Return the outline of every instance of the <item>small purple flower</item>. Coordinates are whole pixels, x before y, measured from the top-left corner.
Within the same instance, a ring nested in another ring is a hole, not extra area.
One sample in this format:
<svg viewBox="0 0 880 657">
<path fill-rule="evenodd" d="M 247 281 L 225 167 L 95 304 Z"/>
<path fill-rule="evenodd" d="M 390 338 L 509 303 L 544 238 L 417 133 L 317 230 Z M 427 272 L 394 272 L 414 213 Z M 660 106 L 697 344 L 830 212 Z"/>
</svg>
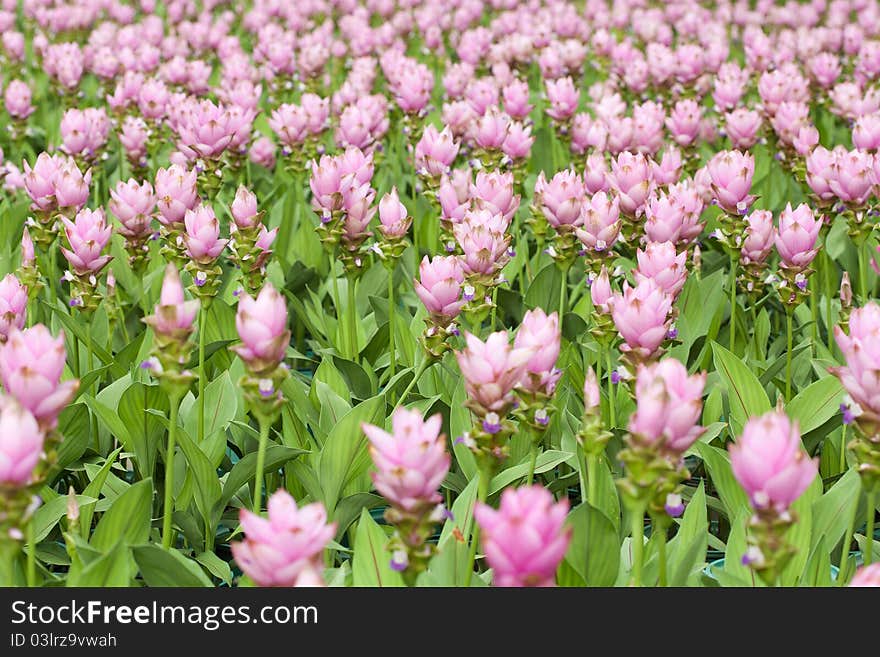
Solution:
<svg viewBox="0 0 880 657">
<path fill-rule="evenodd" d="M 685 508 L 681 496 L 676 494 L 669 494 L 666 499 L 664 509 L 669 516 L 675 518 L 681 516 Z"/>
<path fill-rule="evenodd" d="M 467 301 L 472 301 L 475 296 L 475 290 L 474 286 L 470 285 L 466 285 L 463 289 L 463 298 Z"/>
<path fill-rule="evenodd" d="M 678 332 L 677 328 L 673 325 L 667 332 L 667 338 L 671 340 L 675 340 L 678 336 Z"/>
<path fill-rule="evenodd" d="M 497 413 L 491 412 L 485 416 L 482 425 L 483 429 L 488 433 L 493 435 L 498 433 L 502 427 L 500 418 Z"/>
<path fill-rule="evenodd" d="M 618 371 L 614 370 L 611 374 L 611 380 L 612 384 L 617 384 L 621 381 L 621 377 Z"/>
<path fill-rule="evenodd" d="M 541 408 L 535 411 L 534 418 L 537 423 L 542 426 L 547 426 L 550 420 L 549 415 L 546 409 Z"/>
<path fill-rule="evenodd" d="M 408 566 L 408 558 L 405 552 L 401 550 L 398 550 L 394 552 L 390 561 L 390 565 L 393 570 L 400 572 L 404 571 Z"/>
<path fill-rule="evenodd" d="M 845 404 L 841 404 L 840 409 L 842 413 L 843 419 L 842 417 L 843 424 L 848 425 L 853 423 L 856 417 L 849 406 Z"/>
</svg>

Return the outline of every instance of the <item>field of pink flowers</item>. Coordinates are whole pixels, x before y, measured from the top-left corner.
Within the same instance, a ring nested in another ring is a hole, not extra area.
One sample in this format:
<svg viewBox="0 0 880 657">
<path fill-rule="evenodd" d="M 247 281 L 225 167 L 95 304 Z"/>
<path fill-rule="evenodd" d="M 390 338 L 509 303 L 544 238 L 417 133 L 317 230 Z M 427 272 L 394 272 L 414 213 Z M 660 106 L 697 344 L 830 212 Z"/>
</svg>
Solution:
<svg viewBox="0 0 880 657">
<path fill-rule="evenodd" d="M 549 0 L 0 0 L 0 278 L 0 586 L 880 586 L 875 518 L 880 498 L 880 323 L 877 215 L 880 175 L 880 4 L 875 0 L 749 1 Z"/>
</svg>

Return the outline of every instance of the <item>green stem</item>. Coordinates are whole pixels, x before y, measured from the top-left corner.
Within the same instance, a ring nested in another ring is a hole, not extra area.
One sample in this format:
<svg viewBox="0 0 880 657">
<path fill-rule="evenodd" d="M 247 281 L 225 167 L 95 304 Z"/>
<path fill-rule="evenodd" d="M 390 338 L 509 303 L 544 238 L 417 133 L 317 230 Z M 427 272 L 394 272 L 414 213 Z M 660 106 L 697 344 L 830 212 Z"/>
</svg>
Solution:
<svg viewBox="0 0 880 657">
<path fill-rule="evenodd" d="M 348 343 L 343 319 L 339 297 L 338 277 L 334 271 L 332 275 L 333 283 L 333 298 L 336 317 L 337 349 L 341 354 L 346 352 Z"/>
<path fill-rule="evenodd" d="M 642 567 L 644 544 L 644 505 L 638 504 L 635 508 L 631 509 L 631 547 L 632 559 L 631 582 L 634 587 L 641 587 Z"/>
<path fill-rule="evenodd" d="M 825 301 L 827 340 L 827 344 L 829 351 L 833 350 L 834 339 L 833 334 L 833 325 L 832 321 L 833 309 L 832 301 L 834 294 L 834 262 L 828 254 L 824 252 L 826 290 L 825 291 L 826 297 Z"/>
<path fill-rule="evenodd" d="M 867 493 L 866 530 L 866 539 L 865 548 L 863 556 L 863 564 L 867 566 L 871 565 L 873 554 L 873 540 L 876 509 L 875 507 L 876 497 L 876 490 L 872 489 Z"/>
<path fill-rule="evenodd" d="M 470 587 L 475 565 L 477 548 L 480 535 L 479 526 L 474 519 L 473 523 L 472 538 L 468 559 L 468 566 L 465 572 L 465 576 L 464 587 Z M 488 491 L 490 476 L 490 472 L 489 468 L 485 463 L 481 463 L 479 471 L 478 493 L 476 503 L 485 503 L 488 496 Z"/>
<path fill-rule="evenodd" d="M 165 471 L 162 543 L 166 549 L 171 547 L 173 540 L 172 519 L 173 509 L 174 457 L 176 445 L 176 436 L 180 398 L 179 394 L 175 394 L 170 397 L 170 411 L 168 437 L 165 460 Z"/>
<path fill-rule="evenodd" d="M 87 363 L 89 372 L 94 371 L 94 365 L 93 348 L 91 330 L 91 324 L 87 323 L 86 329 L 87 347 L 88 359 Z M 94 420 L 91 424 L 91 431 L 94 444 L 95 452 L 100 455 L 100 446 L 97 419 L 97 415 L 95 415 Z M 95 397 L 97 397 L 99 386 L 97 379 L 96 378 L 94 390 Z"/>
<path fill-rule="evenodd" d="M 558 315 L 560 324 L 561 326 L 562 319 L 566 310 L 566 306 L 568 282 L 568 274 L 569 268 L 567 267 L 562 268 L 562 273 L 560 291 L 559 311 Z"/>
<path fill-rule="evenodd" d="M 601 345 L 599 348 L 600 350 L 596 359 L 595 368 L 597 385 L 598 385 L 600 391 L 601 391 L 602 385 L 602 378 L 603 374 L 602 365 L 602 360 Z M 599 409 L 599 416 L 602 420 L 602 407 L 601 392 L 600 392 Z"/>
<path fill-rule="evenodd" d="M 659 526 L 654 527 L 654 531 L 658 531 L 658 544 L 657 548 L 658 552 L 658 564 L 659 570 L 658 587 L 667 587 L 667 558 L 666 551 L 667 539 L 666 528 Z"/>
<path fill-rule="evenodd" d="M 870 251 L 864 247 L 867 245 L 867 240 L 864 240 L 860 246 L 859 253 L 859 285 L 863 305 L 868 302 L 868 260 L 870 257 Z"/>
<path fill-rule="evenodd" d="M 606 349 L 606 358 L 608 374 L 608 382 L 607 387 L 609 403 L 609 428 L 613 428 L 616 427 L 616 404 L 613 377 L 611 348 L 610 347 Z"/>
<path fill-rule="evenodd" d="M 735 256 L 731 255 L 730 262 L 730 278 L 729 282 L 730 288 L 730 326 L 729 330 L 730 334 L 729 348 L 732 353 L 735 353 L 736 317 L 736 293 L 737 261 Z"/>
<path fill-rule="evenodd" d="M 263 483 L 265 462 L 265 456 L 270 426 L 271 423 L 261 415 L 258 419 L 260 427 L 260 433 L 255 476 L 254 495 L 254 512 L 259 514 L 261 508 Z"/>
<path fill-rule="evenodd" d="M 26 579 L 28 587 L 36 587 L 36 558 L 35 553 L 36 549 L 33 516 L 27 521 L 26 534 L 26 538 L 28 546 L 26 568 Z"/>
<path fill-rule="evenodd" d="M 852 514 L 848 528 L 842 539 L 841 554 L 837 584 L 843 587 L 847 581 L 849 565 L 849 560 L 850 548 L 855 530 L 857 512 L 858 508 L 854 508 Z"/>
<path fill-rule="evenodd" d="M 390 373 L 389 380 L 395 376 L 396 370 L 396 357 L 395 334 L 396 323 L 395 318 L 396 313 L 395 294 L 393 277 L 394 269 L 388 269 L 388 290 L 389 308 L 388 312 L 389 322 L 389 342 L 390 364 Z"/>
<path fill-rule="evenodd" d="M 811 289 L 810 300 L 810 306 L 812 323 L 811 328 L 811 341 L 810 345 L 811 353 L 811 357 L 816 357 L 816 344 L 818 340 L 818 323 L 819 319 L 818 304 L 818 292 L 819 284 L 818 277 L 813 276 L 809 281 Z"/>
<path fill-rule="evenodd" d="M 80 349 L 79 340 L 75 333 L 73 335 L 73 356 L 72 369 L 75 377 L 79 379 L 81 375 L 80 368 Z"/>
<path fill-rule="evenodd" d="M 427 358 L 425 358 L 418 367 L 410 383 L 399 398 L 399 403 L 404 404 L 408 395 L 415 386 L 419 379 L 430 364 L 432 362 Z"/>
<path fill-rule="evenodd" d="M 531 446 L 530 444 L 530 461 L 526 484 L 526 485 L 530 485 L 533 483 L 539 449 L 539 444 L 534 435 L 533 436 L 530 431 Z"/>
<path fill-rule="evenodd" d="M 198 386 L 198 439 L 200 443 L 204 441 L 205 435 L 205 328 L 205 319 L 206 313 L 205 304 L 201 303 L 199 311 L 199 340 L 198 349 L 199 363 Z"/>
<path fill-rule="evenodd" d="M 350 360 L 357 362 L 359 354 L 357 328 L 357 320 L 358 322 L 356 303 L 356 280 L 352 275 L 348 280 L 347 291 L 348 301 L 346 311 L 347 312 L 349 348 Z"/>
<path fill-rule="evenodd" d="M 846 458 L 846 440 L 847 426 L 845 423 L 842 427 L 841 442 L 839 457 L 839 460 L 842 474 L 845 474 L 848 469 L 848 466 Z"/>
<path fill-rule="evenodd" d="M 587 477 L 588 489 L 587 500 L 592 507 L 597 507 L 598 501 L 598 480 L 597 475 L 599 463 L 599 459 L 597 455 L 593 454 L 587 454 L 586 459 Z"/>
<path fill-rule="evenodd" d="M 785 399 L 787 403 L 791 398 L 791 380 L 792 358 L 793 334 L 793 310 L 790 306 L 786 306 L 787 345 L 786 360 L 786 386 Z"/>
</svg>

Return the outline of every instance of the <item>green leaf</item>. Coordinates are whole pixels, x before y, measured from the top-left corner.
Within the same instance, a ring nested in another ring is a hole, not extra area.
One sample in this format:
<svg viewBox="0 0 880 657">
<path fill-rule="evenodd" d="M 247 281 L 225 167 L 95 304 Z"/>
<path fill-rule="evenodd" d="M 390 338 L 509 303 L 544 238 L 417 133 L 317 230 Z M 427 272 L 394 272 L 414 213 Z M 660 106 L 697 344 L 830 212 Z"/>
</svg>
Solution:
<svg viewBox="0 0 880 657">
<path fill-rule="evenodd" d="M 687 582 L 688 577 L 697 569 L 701 568 L 705 562 L 705 558 L 708 541 L 708 525 L 706 501 L 704 482 L 701 481 L 696 491 L 687 505 L 683 518 L 675 537 L 669 544 L 669 566 L 668 571 L 671 575 L 669 582 L 670 586 L 684 586 Z"/>
<path fill-rule="evenodd" d="M 526 291 L 524 302 L 528 308 L 543 307 L 548 311 L 558 305 L 562 280 L 562 273 L 559 268 L 554 262 L 543 267 L 536 275 Z"/>
<path fill-rule="evenodd" d="M 752 570 L 742 563 L 742 558 L 747 551 L 746 524 L 752 512 L 748 509 L 743 509 L 731 522 L 731 530 L 726 547 L 723 572 L 728 575 L 739 580 L 747 586 L 760 587 L 765 586 L 762 580 Z"/>
<path fill-rule="evenodd" d="M 725 451 L 699 441 L 696 445 L 698 453 L 704 462 L 727 513 L 728 519 L 736 519 L 739 514 L 748 509 L 748 496 L 735 479 L 731 468 L 729 456 Z"/>
<path fill-rule="evenodd" d="M 136 483 L 129 487 L 127 491 L 118 497 L 108 511 L 104 513 L 93 534 L 89 544 L 100 550 L 108 550 L 120 539 L 130 545 L 143 543 L 149 538 L 153 489 L 151 480 L 147 479 Z"/>
<path fill-rule="evenodd" d="M 333 518 L 338 501 L 346 484 L 364 471 L 358 464 L 364 461 L 358 458 L 366 454 L 367 440 L 361 428 L 362 423 L 376 424 L 384 416 L 385 406 L 384 395 L 379 395 L 365 401 L 351 409 L 333 428 L 328 435 L 320 455 L 318 474 L 324 496 L 323 501 L 330 517 Z M 364 463 L 363 469 L 369 464 Z"/>
<path fill-rule="evenodd" d="M 195 479 L 197 491 L 196 500 L 196 505 L 207 527 L 213 530 L 214 526 L 213 512 L 215 503 L 221 497 L 221 488 L 216 471 L 207 457 L 198 446 L 194 444 L 183 428 L 178 428 L 177 435 L 177 441 L 185 457 L 189 467 L 188 471 Z"/>
<path fill-rule="evenodd" d="M 357 493 L 341 500 L 337 506 L 335 519 L 337 523 L 337 538 L 342 537 L 349 527 L 360 515 L 364 509 L 370 510 L 387 504 L 383 497 L 369 493 Z"/>
<path fill-rule="evenodd" d="M 803 390 L 786 405 L 786 412 L 793 419 L 799 420 L 801 434 L 805 434 L 819 427 L 836 414 L 840 412 L 839 408 L 844 392 L 842 385 L 837 377 L 829 375 L 819 379 Z"/>
<path fill-rule="evenodd" d="M 219 431 L 224 431 L 237 414 L 238 396 L 228 370 L 207 384 L 205 391 L 205 437 L 210 436 Z M 198 413 L 198 400 L 196 400 L 192 410 L 187 417 L 184 425 L 188 433 L 195 441 L 203 438 L 197 435 Z"/>
<path fill-rule="evenodd" d="M 572 528 L 572 538 L 565 559 L 584 580 L 588 586 L 612 586 L 617 578 L 619 568 L 620 544 L 617 529 L 602 511 L 585 502 L 574 508 L 569 514 L 568 521 Z"/>
<path fill-rule="evenodd" d="M 734 436 L 740 434 L 745 423 L 750 417 L 759 415 L 771 409 L 770 402 L 765 391 L 758 380 L 749 368 L 735 355 L 717 343 L 712 343 L 715 367 L 727 386 L 731 425 Z"/>
<path fill-rule="evenodd" d="M 66 583 L 67 587 L 126 587 L 130 585 L 133 575 L 129 547 L 122 541 L 117 541 L 105 554 L 90 562 L 83 568 L 72 568 Z"/>
<path fill-rule="evenodd" d="M 456 529 L 466 539 L 470 536 L 473 526 L 473 508 L 477 495 L 478 479 L 471 479 L 468 484 L 457 497 L 451 508 L 451 517 L 446 522 L 441 532 L 439 544 L 443 543 L 456 533 Z"/>
<path fill-rule="evenodd" d="M 491 480 L 489 491 L 490 495 L 496 493 L 515 481 L 526 476 L 531 464 L 527 461 L 508 468 L 497 475 Z M 566 452 L 555 450 L 549 450 L 540 454 L 536 461 L 535 473 L 540 474 L 553 469 L 573 456 L 572 452 Z"/>
<path fill-rule="evenodd" d="M 151 544 L 134 547 L 132 551 L 146 585 L 153 587 L 213 587 L 212 583 L 198 564 L 187 558 L 174 548 L 165 548 L 158 545 Z"/>
<path fill-rule="evenodd" d="M 353 586 L 382 587 L 396 587 L 403 586 L 402 575 L 391 568 L 391 554 L 387 547 L 389 539 L 378 524 L 374 521 L 366 509 L 363 509 L 359 520 L 354 543 L 354 555 L 352 561 Z"/>
<path fill-rule="evenodd" d="M 157 410 L 164 418 L 171 408 L 167 398 L 158 385 L 146 385 L 137 381 L 123 392 L 118 404 L 118 415 L 128 431 L 131 441 L 129 449 L 134 453 L 134 461 L 141 478 L 151 478 L 154 473 L 160 443 L 166 432 L 166 426 L 159 417 L 145 411 L 145 409 Z"/>
<path fill-rule="evenodd" d="M 118 438 L 125 446 L 131 445 L 131 438 L 128 429 L 117 413 L 98 400 L 88 395 L 83 395 L 83 399 L 88 406 L 94 411 L 96 415 L 114 437 Z"/>
<path fill-rule="evenodd" d="M 34 536 L 34 542 L 38 543 L 44 539 L 67 512 L 68 495 L 61 495 L 39 507 L 34 514 L 32 521 Z M 81 506 L 97 502 L 96 498 L 84 495 L 76 495 L 76 503 Z"/>
<path fill-rule="evenodd" d="M 782 586 L 790 586 L 796 584 L 803 570 L 810 555 L 811 547 L 812 523 L 812 507 L 814 502 L 820 498 L 822 488 L 821 479 L 817 476 L 811 486 L 792 505 L 791 509 L 797 520 L 785 535 L 785 540 L 798 551 L 791 559 L 781 573 L 780 579 Z"/>
<path fill-rule="evenodd" d="M 61 471 L 66 468 L 82 457 L 90 443 L 90 418 L 88 407 L 83 403 L 78 403 L 67 407 L 61 413 L 59 417 L 59 432 L 64 438 L 58 448 L 57 461 L 54 469 Z"/>
<path fill-rule="evenodd" d="M 850 468 L 822 497 L 815 501 L 812 508 L 813 524 L 812 544 L 815 545 L 824 537 L 826 545 L 833 549 L 843 538 L 844 533 L 857 510 L 861 488 L 861 481 L 857 471 Z"/>
<path fill-rule="evenodd" d="M 213 552 L 203 552 L 194 558 L 215 577 L 219 579 L 228 585 L 231 584 L 233 576 L 231 569 L 228 563 L 220 558 Z"/>
<path fill-rule="evenodd" d="M 242 487 L 255 477 L 256 470 L 257 452 L 250 452 L 235 464 L 224 482 L 221 495 L 218 504 L 221 511 Z M 305 453 L 303 450 L 276 445 L 269 445 L 266 450 L 265 459 L 265 472 L 276 470 L 285 463 L 299 455 Z"/>
<path fill-rule="evenodd" d="M 104 464 L 96 474 L 92 478 L 89 484 L 82 493 L 85 495 L 93 498 L 97 501 L 104 487 L 104 485 L 111 468 L 120 452 L 122 451 L 122 446 L 108 456 Z M 87 537 L 91 527 L 92 519 L 95 508 L 95 503 L 90 503 L 86 504 L 80 504 L 79 508 L 80 516 L 80 526 L 84 532 L 82 536 Z"/>
</svg>

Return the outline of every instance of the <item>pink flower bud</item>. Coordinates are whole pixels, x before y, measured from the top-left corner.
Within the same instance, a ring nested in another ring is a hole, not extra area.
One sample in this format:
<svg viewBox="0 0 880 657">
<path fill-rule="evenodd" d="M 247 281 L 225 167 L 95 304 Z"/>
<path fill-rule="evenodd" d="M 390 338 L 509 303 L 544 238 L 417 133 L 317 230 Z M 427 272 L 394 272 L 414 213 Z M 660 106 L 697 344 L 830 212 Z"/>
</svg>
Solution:
<svg viewBox="0 0 880 657">
<path fill-rule="evenodd" d="M 684 286 L 687 276 L 687 270 L 686 266 L 687 252 L 676 253 L 675 245 L 671 242 L 649 242 L 644 249 L 637 250 L 637 257 L 638 265 L 634 272 L 635 278 L 637 284 L 645 279 L 651 279 L 659 285 L 664 292 L 674 299 Z"/>
<path fill-rule="evenodd" d="M 837 175 L 835 164 L 836 153 L 817 145 L 806 158 L 806 180 L 814 194 L 824 203 L 830 203 L 835 197 L 835 193 L 831 187 L 831 182 Z"/>
<path fill-rule="evenodd" d="M 502 150 L 507 157 L 514 161 L 527 159 L 530 155 L 532 146 L 536 138 L 531 133 L 531 126 L 525 126 L 518 122 L 512 122 L 509 127 L 507 135 L 502 145 Z"/>
<path fill-rule="evenodd" d="M 510 407 L 514 401 L 512 390 L 522 379 L 527 369 L 529 361 L 533 355 L 533 349 L 510 347 L 507 331 L 491 333 L 485 342 L 470 333 L 465 333 L 466 347 L 463 351 L 456 351 L 455 355 L 464 379 L 468 396 L 486 412 L 493 412 L 503 415 Z"/>
<path fill-rule="evenodd" d="M 298 508 L 294 498 L 286 491 L 282 489 L 272 494 L 267 503 L 268 518 L 264 518 L 243 508 L 240 513 L 240 523 L 246 539 L 231 544 L 233 556 L 246 575 L 258 585 L 285 587 L 300 585 L 305 582 L 311 583 L 315 581 L 315 573 L 321 571 L 321 554 L 335 534 L 336 523 L 327 523 L 327 514 L 323 505 L 317 502 Z"/>
<path fill-rule="evenodd" d="M 152 232 L 151 225 L 156 201 L 151 184 L 147 180 L 140 184 L 134 179 L 130 179 L 126 182 L 120 181 L 110 193 L 111 198 L 108 207 L 121 223 L 119 233 L 131 240 L 146 239 Z"/>
<path fill-rule="evenodd" d="M 859 568 L 855 573 L 849 584 L 850 587 L 880 587 L 880 563 L 875 563 L 870 565 Z"/>
<path fill-rule="evenodd" d="M 470 205 L 470 174 L 462 171 L 459 175 L 453 175 L 452 179 L 445 175 L 441 178 L 441 182 L 437 194 L 441 209 L 441 218 L 445 221 L 452 223 L 459 223 L 463 218 Z M 459 181 L 463 184 L 454 184 Z M 457 169 L 454 173 L 459 173 Z"/>
<path fill-rule="evenodd" d="M 594 308 L 598 310 L 601 314 L 608 314 L 610 311 L 610 304 L 613 294 L 607 269 L 603 264 L 599 274 L 590 286 L 591 298 Z"/>
<path fill-rule="evenodd" d="M 272 284 L 267 282 L 260 291 L 256 299 L 245 293 L 240 296 L 236 318 L 236 326 L 241 344 L 233 348 L 252 373 L 259 374 L 272 371 L 283 361 L 290 339 L 290 332 L 287 328 L 288 315 L 284 297 L 276 291 Z"/>
<path fill-rule="evenodd" d="M 511 121 L 507 115 L 499 111 L 496 107 L 488 108 L 486 113 L 476 121 L 473 127 L 473 139 L 480 148 L 487 150 L 500 150 L 506 138 Z"/>
<path fill-rule="evenodd" d="M 670 185 L 678 182 L 681 176 L 683 163 L 681 153 L 676 147 L 668 147 L 664 152 L 660 163 L 652 162 L 652 176 L 656 185 Z"/>
<path fill-rule="evenodd" d="M 802 157 L 806 157 L 819 142 L 819 134 L 817 129 L 812 125 L 802 125 L 793 140 L 792 144 L 796 152 Z"/>
<path fill-rule="evenodd" d="M 764 263 L 772 250 L 774 241 L 774 229 L 772 213 L 766 210 L 756 210 L 745 217 L 746 227 L 746 236 L 741 249 L 741 261 L 744 265 Z"/>
<path fill-rule="evenodd" d="M 195 209 L 187 211 L 184 218 L 185 230 L 184 239 L 187 255 L 195 261 L 204 264 L 213 263 L 226 246 L 228 240 L 219 238 L 220 226 L 212 208 L 208 205 L 200 204 Z"/>
<path fill-rule="evenodd" d="M 236 195 L 231 206 L 231 213 L 236 227 L 240 230 L 245 230 L 256 226 L 260 221 L 257 198 L 255 194 L 243 186 L 239 186 L 237 190 Z"/>
<path fill-rule="evenodd" d="M 32 96 L 30 88 L 24 81 L 16 79 L 9 82 L 4 93 L 4 101 L 6 110 L 13 119 L 23 120 L 30 116 L 36 109 L 31 102 Z"/>
<path fill-rule="evenodd" d="M 448 472 L 451 460 L 445 444 L 445 437 L 441 433 L 442 415 L 436 414 L 424 421 L 419 411 L 398 407 L 392 415 L 392 434 L 374 425 L 363 424 L 362 429 L 370 441 L 370 455 L 377 470 L 371 474 L 377 491 L 393 505 L 406 511 L 413 511 L 427 508 L 440 502 L 442 498 L 437 490 Z"/>
<path fill-rule="evenodd" d="M 495 510 L 485 504 L 478 503 L 474 510 L 474 518 L 480 527 L 483 547 L 488 562 L 494 573 L 493 584 L 499 587 L 549 587 L 555 585 L 555 573 L 567 550 L 572 536 L 572 529 L 564 527 L 569 506 L 566 499 L 555 503 L 551 493 L 541 486 L 534 485 L 516 489 L 508 488 L 502 495 L 499 510 Z"/>
<path fill-rule="evenodd" d="M 618 205 L 618 198 L 600 191 L 594 194 L 588 203 L 583 204 L 583 214 L 579 226 L 575 232 L 582 244 L 590 250 L 599 253 L 604 253 L 610 250 L 618 238 L 621 226 Z"/>
<path fill-rule="evenodd" d="M 386 239 L 401 239 L 407 234 L 411 221 L 406 208 L 400 200 L 395 186 L 391 192 L 382 197 L 379 203 L 379 219 L 380 223 L 379 230 Z"/>
<path fill-rule="evenodd" d="M 64 382 L 60 381 L 64 369 L 66 357 L 63 332 L 55 339 L 44 325 L 39 324 L 21 331 L 13 330 L 0 348 L 0 375 L 5 391 L 17 399 L 19 403 L 31 412 L 43 428 L 50 429 L 56 427 L 58 415 L 73 397 L 78 387 L 78 381 L 74 380 Z"/>
<path fill-rule="evenodd" d="M 282 104 L 272 112 L 268 122 L 270 127 L 277 136 L 282 144 L 291 149 L 296 148 L 303 143 L 308 133 L 308 116 L 304 108 L 290 104 Z"/>
<path fill-rule="evenodd" d="M 26 287 L 21 284 L 14 274 L 9 273 L 0 282 L 0 341 L 5 341 L 12 331 L 22 329 L 25 324 L 27 311 L 28 291 Z"/>
<path fill-rule="evenodd" d="M 39 461 L 43 450 L 44 434 L 33 415 L 13 398 L 4 396 L 0 397 L 0 487 L 9 488 L 18 488 L 27 486 L 31 481 L 34 469 Z"/>
<path fill-rule="evenodd" d="M 580 92 L 575 86 L 571 77 L 566 77 L 555 80 L 548 80 L 546 83 L 546 93 L 550 106 L 546 111 L 551 118 L 556 121 L 563 122 L 572 117 L 577 109 L 580 97 Z"/>
<path fill-rule="evenodd" d="M 774 237 L 775 246 L 785 268 L 797 271 L 801 271 L 807 268 L 814 258 L 817 252 L 816 243 L 822 224 L 821 218 L 817 219 L 808 205 L 802 203 L 793 211 L 789 202 L 779 216 L 779 225 Z"/>
<path fill-rule="evenodd" d="M 750 154 L 744 154 L 736 150 L 718 152 L 705 167 L 711 179 L 712 193 L 719 206 L 727 212 L 733 214 L 744 215 L 755 198 L 749 194 L 754 173 L 754 157 Z"/>
<path fill-rule="evenodd" d="M 629 420 L 629 431 L 643 441 L 656 446 L 664 452 L 681 455 L 694 443 L 704 430 L 698 423 L 702 409 L 702 396 L 706 378 L 706 373 L 689 376 L 684 365 L 674 358 L 668 358 L 663 361 L 639 368 L 636 380 L 636 410 Z"/>
<path fill-rule="evenodd" d="M 533 108 L 530 102 L 530 92 L 528 83 L 522 80 L 514 80 L 504 87 L 502 91 L 505 112 L 516 120 L 521 120 L 527 117 Z"/>
<path fill-rule="evenodd" d="M 569 229 L 581 223 L 581 210 L 584 199 L 584 187 L 580 178 L 571 168 L 556 173 L 550 181 L 542 184 L 539 195 L 540 201 L 543 214 L 550 224 L 558 230 L 564 227 Z"/>
<path fill-rule="evenodd" d="M 492 275 L 502 264 L 508 248 L 509 238 L 485 225 L 476 225 L 467 221 L 454 225 L 453 230 L 455 238 L 463 252 L 462 267 L 467 275 Z"/>
<path fill-rule="evenodd" d="M 682 146 L 690 146 L 699 135 L 702 112 L 700 105 L 692 99 L 685 99 L 677 102 L 666 121 L 666 126 L 676 143 Z"/>
<path fill-rule="evenodd" d="M 880 113 L 873 113 L 858 118 L 855 123 L 853 128 L 852 135 L 853 144 L 858 150 L 874 151 L 880 148 Z"/>
<path fill-rule="evenodd" d="M 585 166 L 584 175 L 584 185 L 586 194 L 595 194 L 601 191 L 608 191 L 610 188 L 609 179 L 609 171 L 603 153 L 595 152 L 588 156 Z"/>
<path fill-rule="evenodd" d="M 870 300 L 864 307 L 852 309 L 849 321 L 849 336 L 839 327 L 834 328 L 835 339 L 845 359 L 845 366 L 830 369 L 840 380 L 850 397 L 863 409 L 875 414 L 880 414 L 880 305 Z"/>
<path fill-rule="evenodd" d="M 171 337 L 177 337 L 188 335 L 192 330 L 194 321 L 200 305 L 198 300 L 185 301 L 184 292 L 176 266 L 170 262 L 166 267 L 159 302 L 155 307 L 153 315 L 144 318 L 144 321 L 152 327 L 156 333 Z"/>
<path fill-rule="evenodd" d="M 601 394 L 596 373 L 592 366 L 587 369 L 585 376 L 585 380 L 583 392 L 584 396 L 584 406 L 586 415 L 593 414 L 597 412 L 600 407 L 601 401 Z"/>
<path fill-rule="evenodd" d="M 34 245 L 29 233 L 27 226 L 23 230 L 21 245 L 21 266 L 24 267 L 33 265 L 35 261 L 35 256 Z"/>
<path fill-rule="evenodd" d="M 561 349 L 561 333 L 558 312 L 547 315 L 540 307 L 526 312 L 516 334 L 514 348 L 532 350 L 532 355 L 527 363 L 525 375 L 519 386 L 531 392 L 542 392 L 549 395 L 553 392 L 562 372 L 555 367 Z"/>
<path fill-rule="evenodd" d="M 759 510 L 772 508 L 781 513 L 788 509 L 812 483 L 818 473 L 818 459 L 812 459 L 804 452 L 797 422 L 792 422 L 783 411 L 775 410 L 749 420 L 743 428 L 743 432 L 736 442 L 729 445 L 730 457 L 733 473 L 739 483 L 747 493 L 754 508 Z"/>
<path fill-rule="evenodd" d="M 725 115 L 725 129 L 734 149 L 747 149 L 752 147 L 757 141 L 759 132 L 762 125 L 762 119 L 760 114 L 756 111 L 743 108 L 739 108 Z"/>
<path fill-rule="evenodd" d="M 97 274 L 113 257 L 109 255 L 100 255 L 111 239 L 112 229 L 107 223 L 102 208 L 94 211 L 86 209 L 81 210 L 72 221 L 62 216 L 65 232 L 70 249 L 62 248 L 60 250 L 76 273 L 80 275 L 89 274 Z"/>
<path fill-rule="evenodd" d="M 829 181 L 831 191 L 844 203 L 851 207 L 858 208 L 864 206 L 873 191 L 875 180 L 873 173 L 874 159 L 871 154 L 857 150 L 847 152 L 842 150 L 835 150 L 835 157 L 831 167 L 833 174 Z"/>
<path fill-rule="evenodd" d="M 455 140 L 449 127 L 444 127 L 442 131 L 438 131 L 433 125 L 428 125 L 423 132 L 422 136 L 415 148 L 415 165 L 418 172 L 423 175 L 432 176 L 438 176 L 448 172 L 459 151 L 459 143 Z"/>
<path fill-rule="evenodd" d="M 611 298 L 612 317 L 618 331 L 626 344 L 621 346 L 621 351 L 632 351 L 644 358 L 650 358 L 661 345 L 666 336 L 668 328 L 668 316 L 673 300 L 653 279 L 642 279 L 634 288 L 624 283 L 622 294 L 616 294 Z"/>
<path fill-rule="evenodd" d="M 489 172 L 481 171 L 476 174 L 475 180 L 470 187 L 470 195 L 475 209 L 486 209 L 495 214 L 500 214 L 509 223 L 519 206 L 520 197 L 514 194 L 514 178 L 511 172 L 502 173 L 495 171 Z"/>
<path fill-rule="evenodd" d="M 265 136 L 259 138 L 254 141 L 249 150 L 249 158 L 251 162 L 270 170 L 274 169 L 276 163 L 275 152 L 276 148 L 272 140 Z"/>
<path fill-rule="evenodd" d="M 155 187 L 160 222 L 166 225 L 182 222 L 187 211 L 194 209 L 198 203 L 197 184 L 197 174 L 195 170 L 188 170 L 181 166 L 174 164 L 167 169 L 161 168 L 156 172 Z"/>
<path fill-rule="evenodd" d="M 458 256 L 435 256 L 430 262 L 426 255 L 420 264 L 419 275 L 419 280 L 414 281 L 415 290 L 430 315 L 435 318 L 437 323 L 444 326 L 456 318 L 465 302 L 461 299 L 461 287 L 464 280 L 464 273 Z"/>
<path fill-rule="evenodd" d="M 610 179 L 611 186 L 617 194 L 620 212 L 628 216 L 639 216 L 652 190 L 653 184 L 651 169 L 648 161 L 641 153 L 635 154 L 626 151 L 619 154 L 616 159 L 612 160 Z"/>
</svg>

